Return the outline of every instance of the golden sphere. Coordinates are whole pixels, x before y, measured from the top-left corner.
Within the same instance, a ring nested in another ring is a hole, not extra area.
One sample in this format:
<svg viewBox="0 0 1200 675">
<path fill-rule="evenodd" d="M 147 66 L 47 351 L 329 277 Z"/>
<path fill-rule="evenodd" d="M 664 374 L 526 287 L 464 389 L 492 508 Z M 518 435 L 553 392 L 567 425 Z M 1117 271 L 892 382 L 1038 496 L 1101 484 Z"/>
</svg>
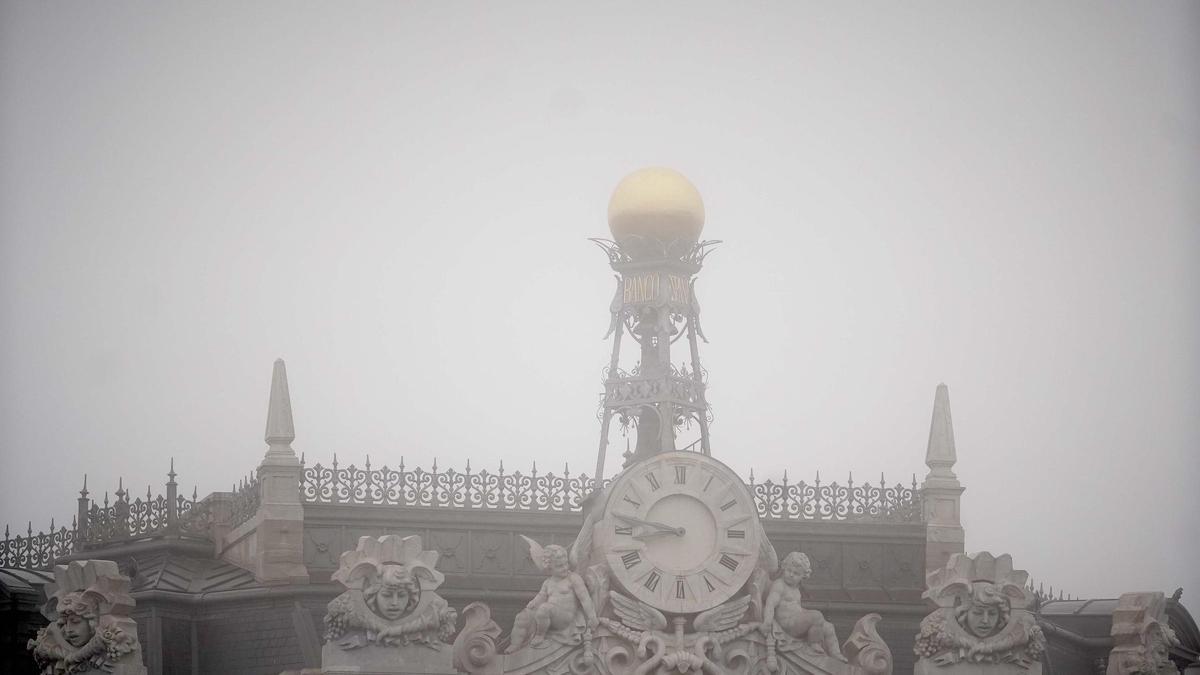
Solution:
<svg viewBox="0 0 1200 675">
<path fill-rule="evenodd" d="M 608 206 L 608 221 L 614 240 L 620 243 L 633 235 L 662 242 L 690 245 L 698 241 L 704 224 L 704 206 L 699 192 L 687 178 L 671 168 L 651 167 L 637 170 L 623 178 L 614 190 Z"/>
</svg>

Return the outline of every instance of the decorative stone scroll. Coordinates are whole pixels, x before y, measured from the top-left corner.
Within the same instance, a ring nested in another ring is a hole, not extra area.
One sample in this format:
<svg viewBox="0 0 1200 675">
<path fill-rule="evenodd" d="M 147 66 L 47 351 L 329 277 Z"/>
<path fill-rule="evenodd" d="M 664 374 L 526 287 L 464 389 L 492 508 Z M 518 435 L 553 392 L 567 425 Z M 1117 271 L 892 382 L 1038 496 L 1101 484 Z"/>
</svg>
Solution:
<svg viewBox="0 0 1200 675">
<path fill-rule="evenodd" d="M 1106 675 L 1175 675 L 1179 670 L 1169 659 L 1170 648 L 1180 644 L 1166 618 L 1166 601 L 1163 593 L 1159 592 L 1123 593 L 1113 614 L 1111 635 L 1114 645 L 1108 660 Z"/>
<path fill-rule="evenodd" d="M 928 573 L 928 589 L 923 596 L 940 607 L 923 620 L 914 649 L 919 658 L 914 672 L 918 675 L 1002 674 L 1023 675 L 1041 675 L 1040 659 L 1045 650 L 1045 639 L 1032 613 L 1027 610 L 1033 598 L 1026 587 L 1028 575 L 1024 570 L 1013 570 L 1011 557 L 1006 554 L 996 557 L 984 551 L 974 557 L 955 553 L 944 568 Z"/>
<path fill-rule="evenodd" d="M 356 550 L 342 553 L 339 568 L 331 577 L 348 589 L 329 603 L 324 621 L 326 627 L 325 644 L 322 651 L 322 669 L 327 673 L 455 673 L 449 645 L 455 631 L 457 614 L 435 591 L 445 579 L 436 569 L 438 552 L 424 550 L 419 536 L 389 535 L 377 538 L 360 537 Z"/>
<path fill-rule="evenodd" d="M 129 594 L 130 580 L 119 572 L 116 562 L 101 560 L 76 561 L 54 567 L 55 582 L 46 588 L 48 600 L 42 611 L 51 624 L 40 630 L 36 639 L 29 641 L 28 646 L 42 675 L 83 675 L 105 673 L 115 675 L 145 675 L 135 621 L 128 616 L 135 603 Z"/>
</svg>

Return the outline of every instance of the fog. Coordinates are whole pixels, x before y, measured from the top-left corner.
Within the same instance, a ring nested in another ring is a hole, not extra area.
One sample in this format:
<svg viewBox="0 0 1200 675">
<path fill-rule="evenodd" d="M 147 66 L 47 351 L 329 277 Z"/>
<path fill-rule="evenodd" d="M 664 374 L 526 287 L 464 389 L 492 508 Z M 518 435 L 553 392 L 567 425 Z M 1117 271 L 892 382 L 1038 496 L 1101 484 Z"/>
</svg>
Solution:
<svg viewBox="0 0 1200 675">
<path fill-rule="evenodd" d="M 1035 578 L 1084 598 L 1184 587 L 1183 604 L 1200 608 L 1200 272 L 1200 5 L 1181 3 L 758 4 L 636 3 L 93 3 L 3 3 L 0 13 L 0 520 L 20 529 L 70 521 L 83 473 L 95 498 L 118 485 L 161 492 L 171 457 L 186 492 L 226 490 L 260 462 L 272 360 L 286 359 L 296 423 L 295 449 L 310 461 L 428 466 L 592 471 L 598 444 L 597 406 L 613 278 L 604 255 L 586 239 L 607 235 L 606 203 L 619 178 L 644 165 L 670 166 L 689 176 L 706 201 L 705 238 L 723 240 L 700 273 L 714 455 L 745 476 L 795 479 L 921 481 L 935 386 L 949 384 L 968 550 L 1008 553 Z M 607 469 L 616 472 L 623 441 L 616 434 Z"/>
</svg>

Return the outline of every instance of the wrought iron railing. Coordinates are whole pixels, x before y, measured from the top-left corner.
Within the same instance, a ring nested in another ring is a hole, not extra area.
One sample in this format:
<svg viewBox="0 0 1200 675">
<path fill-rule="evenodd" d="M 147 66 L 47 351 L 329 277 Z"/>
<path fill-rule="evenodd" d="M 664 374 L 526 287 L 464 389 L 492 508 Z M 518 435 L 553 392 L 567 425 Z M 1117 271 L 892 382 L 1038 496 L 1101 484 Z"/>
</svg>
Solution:
<svg viewBox="0 0 1200 675">
<path fill-rule="evenodd" d="M 31 522 L 27 527 L 25 535 L 10 536 L 10 529 L 6 526 L 4 539 L 0 546 L 0 566 L 33 569 L 48 569 L 55 560 L 73 553 L 121 542 L 165 535 L 173 535 L 206 538 L 211 536 L 212 514 L 207 505 L 197 501 L 197 494 L 194 488 L 191 499 L 178 494 L 172 462 L 164 494 L 154 495 L 148 486 L 145 497 L 132 498 L 121 482 L 115 493 L 115 500 L 111 502 L 107 491 L 99 504 L 89 498 L 86 480 L 77 500 L 77 514 L 73 517 L 71 528 L 55 527 L 53 520 L 48 531 L 33 532 Z"/>
<path fill-rule="evenodd" d="M 75 549 L 75 539 L 76 531 L 74 526 L 70 529 L 63 526 L 56 529 L 52 520 L 49 532 L 41 531 L 35 534 L 30 522 L 25 535 L 10 536 L 9 526 L 5 526 L 4 539 L 0 548 L 0 567 L 12 567 L 28 569 L 49 569 L 56 559 L 71 554 Z"/>
<path fill-rule="evenodd" d="M 363 468 L 339 465 L 335 456 L 331 466 L 303 466 L 299 491 L 305 503 L 475 509 L 507 511 L 578 512 L 593 489 L 593 480 L 585 474 L 572 475 L 566 466 L 561 474 L 539 472 L 535 464 L 531 472 L 505 472 L 502 462 L 498 471 L 451 470 L 406 468 L 402 460 L 398 468 L 372 467 L 369 458 Z M 107 493 L 99 504 L 89 499 L 85 479 L 71 527 L 51 525 L 49 529 L 35 533 L 30 522 L 24 534 L 12 536 L 7 526 L 0 547 L 0 567 L 46 569 L 58 558 L 86 550 L 132 540 L 168 535 L 211 538 L 214 516 L 210 501 L 198 501 L 195 489 L 190 499 L 177 494 L 173 465 L 165 494 L 154 495 L 148 487 L 145 497 L 132 498 L 121 484 L 111 502 Z M 921 523 L 923 502 L 914 477 L 912 486 L 865 483 L 823 483 L 818 475 L 814 483 L 781 481 L 756 482 L 752 472 L 748 481 L 760 516 L 765 519 Z M 249 477 L 233 488 L 229 519 L 232 528 L 243 524 L 257 512 L 261 501 L 261 484 Z"/>
<path fill-rule="evenodd" d="M 889 487 L 881 474 L 879 484 L 855 483 L 852 473 L 844 485 L 836 482 L 822 483 L 819 471 L 813 484 L 802 481 L 790 484 L 786 472 L 781 482 L 768 481 L 756 483 L 752 472 L 750 476 L 750 488 L 755 498 L 760 517 L 767 519 L 857 521 L 920 523 L 923 517 L 922 499 L 914 475 L 911 487 L 898 483 Z"/>
<path fill-rule="evenodd" d="M 498 472 L 472 471 L 469 462 L 465 471 L 447 470 L 439 471 L 435 460 L 432 471 L 405 468 L 403 459 L 398 468 L 381 467 L 373 470 L 368 457 L 364 468 L 339 466 L 336 455 L 330 467 L 319 464 L 303 467 L 300 498 L 308 503 L 467 508 L 527 511 L 580 511 L 583 501 L 591 491 L 593 481 L 585 474 L 572 476 L 566 467 L 563 474 L 539 473 L 535 463 L 530 473 L 515 472 L 506 473 L 501 462 Z"/>
<path fill-rule="evenodd" d="M 593 488 L 593 481 L 586 474 L 572 475 L 566 467 L 562 474 L 539 473 L 535 464 L 529 473 L 505 472 L 502 462 L 497 472 L 471 470 L 469 462 L 465 471 L 439 470 L 435 461 L 432 470 L 406 469 L 402 460 L 399 468 L 372 468 L 368 457 L 365 467 L 339 466 L 336 455 L 331 466 L 316 465 L 303 467 L 300 497 L 307 503 L 431 507 L 525 511 L 578 511 Z M 749 486 L 755 497 L 760 517 L 768 519 L 896 522 L 920 523 L 922 518 L 921 496 L 914 479 L 911 487 L 898 484 L 890 486 L 881 478 L 878 484 L 855 483 L 852 476 L 845 484 L 821 482 L 819 475 L 814 483 L 790 483 L 785 475 L 782 482 L 756 482 L 751 473 Z"/>
<path fill-rule="evenodd" d="M 261 500 L 260 496 L 261 492 L 259 480 L 252 477 L 244 480 L 234 488 L 231 512 L 230 525 L 235 528 L 246 522 L 256 514 Z"/>
</svg>

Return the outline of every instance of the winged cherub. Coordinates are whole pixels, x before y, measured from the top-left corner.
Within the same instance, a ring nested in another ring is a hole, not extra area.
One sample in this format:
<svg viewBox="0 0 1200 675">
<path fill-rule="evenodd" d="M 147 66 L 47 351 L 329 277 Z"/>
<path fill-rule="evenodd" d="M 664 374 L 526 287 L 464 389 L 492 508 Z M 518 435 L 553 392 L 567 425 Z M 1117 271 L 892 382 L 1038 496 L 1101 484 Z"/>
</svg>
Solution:
<svg viewBox="0 0 1200 675">
<path fill-rule="evenodd" d="M 531 538 L 521 535 L 530 547 L 531 558 L 539 568 L 550 575 L 543 583 L 539 592 L 516 617 L 510 639 L 509 654 L 529 643 L 533 647 L 541 646 L 549 635 L 573 642 L 579 629 L 577 618 L 581 611 L 583 616 L 583 632 L 589 633 L 597 626 L 598 621 L 593 601 L 581 575 L 572 570 L 567 550 L 559 545 L 542 546 Z"/>
<path fill-rule="evenodd" d="M 762 632 L 772 641 L 776 632 L 781 632 L 787 636 L 820 648 L 830 657 L 847 661 L 838 644 L 833 624 L 827 621 L 820 611 L 802 608 L 800 582 L 811 575 L 811 564 L 807 555 L 801 552 L 792 552 L 785 557 L 780 566 L 780 575 L 771 583 L 764 609 Z"/>
</svg>

